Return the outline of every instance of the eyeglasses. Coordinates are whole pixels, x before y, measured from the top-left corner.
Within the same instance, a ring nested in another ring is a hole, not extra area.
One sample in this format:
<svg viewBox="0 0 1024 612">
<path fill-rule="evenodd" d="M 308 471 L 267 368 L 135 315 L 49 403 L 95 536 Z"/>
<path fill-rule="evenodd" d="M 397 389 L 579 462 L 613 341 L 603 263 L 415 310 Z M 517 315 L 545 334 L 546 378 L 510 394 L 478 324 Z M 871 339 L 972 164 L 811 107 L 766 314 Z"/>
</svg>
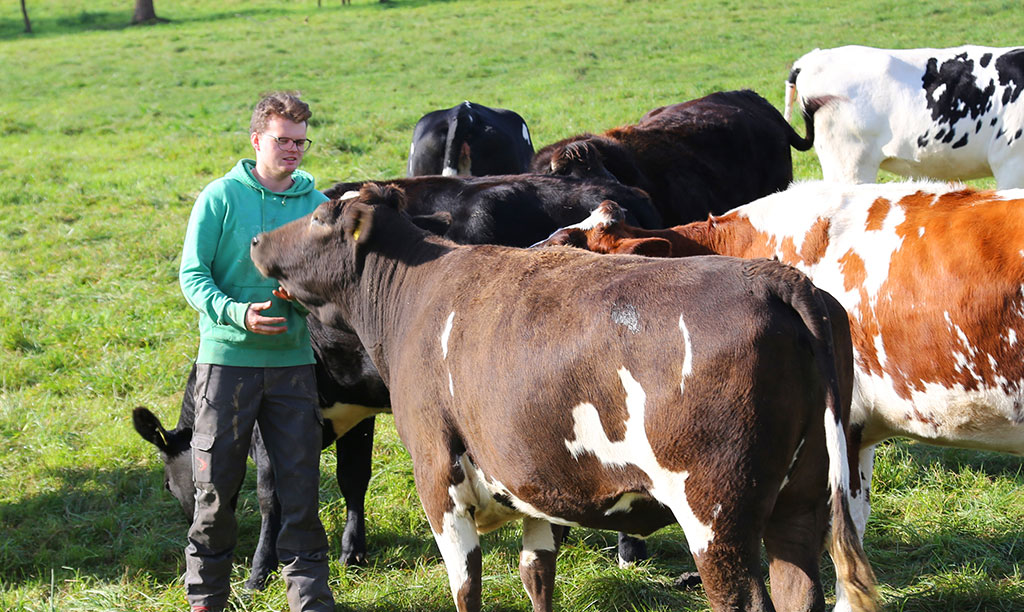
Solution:
<svg viewBox="0 0 1024 612">
<path fill-rule="evenodd" d="M 312 140 L 303 138 L 299 139 L 294 139 L 286 137 L 279 137 L 272 134 L 263 133 L 267 136 L 275 140 L 279 149 L 282 150 L 291 150 L 291 146 L 293 145 L 299 150 L 304 152 L 308 150 L 312 144 Z"/>
</svg>

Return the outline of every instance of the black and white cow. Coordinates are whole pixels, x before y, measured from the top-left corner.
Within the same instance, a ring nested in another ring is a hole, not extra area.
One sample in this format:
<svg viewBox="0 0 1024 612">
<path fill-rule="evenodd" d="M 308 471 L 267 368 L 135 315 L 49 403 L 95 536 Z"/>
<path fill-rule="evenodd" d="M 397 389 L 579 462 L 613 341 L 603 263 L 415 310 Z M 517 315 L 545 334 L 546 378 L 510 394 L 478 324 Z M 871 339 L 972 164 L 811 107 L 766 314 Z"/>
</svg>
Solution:
<svg viewBox="0 0 1024 612">
<path fill-rule="evenodd" d="M 814 50 L 795 61 L 787 82 L 785 117 L 789 120 L 795 95 L 799 96 L 799 107 L 821 106 L 814 116 L 815 146 L 825 180 L 864 183 L 875 182 L 879 168 L 908 177 L 962 180 L 994 176 L 1000 189 L 1024 187 L 1024 100 L 1019 99 L 1024 88 L 1024 48 L 998 48 L 974 46 L 893 50 L 856 46 Z"/>
<path fill-rule="evenodd" d="M 526 123 L 520 115 L 510 110 L 490 107 L 466 101 L 452 108 L 432 111 L 421 118 L 415 126 L 408 160 L 407 175 L 479 176 L 522 173 L 526 171 L 533 154 L 533 146 Z"/>
<path fill-rule="evenodd" d="M 482 599 L 480 534 L 522 518 L 523 547 L 518 570 L 536 612 L 551 611 L 560 525 L 583 525 L 644 535 L 676 521 L 682 526 L 714 612 L 824 611 L 819 558 L 829 533 L 838 576 L 858 610 L 876 610 L 873 578 L 846 504 L 845 418 L 825 304 L 805 275 L 772 260 L 750 261 L 718 256 L 674 260 L 596 255 L 572 249 L 518 249 L 489 245 L 459 245 L 419 230 L 402 213 L 401 191 L 392 186 L 367 184 L 352 198 L 327 201 L 310 215 L 252 240 L 252 261 L 327 324 L 354 328 L 390 389 L 396 428 L 411 456 L 417 490 L 447 569 L 452 595 L 460 612 L 478 612 Z M 761 574 L 761 541 L 769 557 L 770 599 Z"/>
</svg>

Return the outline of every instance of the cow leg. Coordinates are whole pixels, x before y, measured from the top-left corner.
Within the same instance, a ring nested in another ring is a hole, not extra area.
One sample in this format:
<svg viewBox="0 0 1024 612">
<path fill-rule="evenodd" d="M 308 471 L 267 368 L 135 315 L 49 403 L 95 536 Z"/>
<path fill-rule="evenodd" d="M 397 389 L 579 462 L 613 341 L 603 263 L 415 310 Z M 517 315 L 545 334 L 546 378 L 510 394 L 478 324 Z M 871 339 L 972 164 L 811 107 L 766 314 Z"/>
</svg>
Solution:
<svg viewBox="0 0 1024 612">
<path fill-rule="evenodd" d="M 823 612 L 826 608 L 820 577 L 820 559 L 828 527 L 828 504 L 815 500 L 799 500 L 786 496 L 784 491 L 778 498 L 775 512 L 766 527 L 764 535 L 764 544 L 769 560 L 769 571 L 771 587 L 771 597 L 776 609 L 797 612 Z"/>
<path fill-rule="evenodd" d="M 619 531 L 618 538 L 618 554 L 620 567 L 626 567 L 634 563 L 648 558 L 649 556 L 645 540 L 631 536 Z"/>
<path fill-rule="evenodd" d="M 432 532 L 445 564 L 452 596 L 458 612 L 480 612 L 481 606 L 482 551 L 474 517 L 476 493 L 471 477 L 462 464 L 469 459 L 453 453 L 452 449 L 462 446 L 461 441 L 445 438 L 443 434 L 426 439 L 403 435 L 402 423 L 396 421 L 401 436 L 412 457 L 415 484 Z"/>
<path fill-rule="evenodd" d="M 253 556 L 251 573 L 245 584 L 246 589 L 261 591 L 265 588 L 272 573 L 277 570 L 279 561 L 276 544 L 281 525 L 281 508 L 276 492 L 276 480 L 257 424 L 254 430 L 250 454 L 257 467 L 257 496 L 261 514 L 261 526 L 259 539 Z"/>
<path fill-rule="evenodd" d="M 533 605 L 534 612 L 551 612 L 558 545 L 563 529 L 543 520 L 527 517 L 523 519 L 523 547 L 520 557 L 519 571 L 521 579 Z"/>
<path fill-rule="evenodd" d="M 668 504 L 683 530 L 704 585 L 705 591 L 713 611 L 772 612 L 773 608 L 760 571 L 761 553 L 760 532 L 756 525 L 763 524 L 759 517 L 741 521 L 715 521 L 710 529 L 695 518 L 685 498 Z M 758 505 L 752 499 L 739 499 L 727 504 L 723 503 L 716 514 L 723 517 L 736 516 L 750 517 L 749 513 L 740 511 L 740 507 Z M 721 530 L 715 529 L 723 522 Z"/>
<path fill-rule="evenodd" d="M 998 189 L 1002 190 L 1005 189 L 1024 188 L 1024 160 L 1021 159 L 1019 150 L 1014 150 L 1012 155 L 1006 156 L 1005 160 L 1001 160 L 997 163 L 993 162 L 992 165 L 993 175 L 996 180 Z"/>
<path fill-rule="evenodd" d="M 372 451 L 375 419 L 371 417 L 362 421 L 350 430 L 335 443 L 337 456 L 336 475 L 340 490 L 346 504 L 346 521 L 342 539 L 340 562 L 346 565 L 364 565 L 367 559 L 365 521 L 365 497 L 371 474 Z"/>
<path fill-rule="evenodd" d="M 859 538 L 862 543 L 870 511 L 870 496 L 875 446 L 873 445 L 861 449 L 859 455 L 860 489 L 852 498 L 850 502 L 850 512 Z M 852 610 L 850 602 L 841 583 L 836 583 L 836 604 L 833 612 L 848 612 Z"/>
</svg>

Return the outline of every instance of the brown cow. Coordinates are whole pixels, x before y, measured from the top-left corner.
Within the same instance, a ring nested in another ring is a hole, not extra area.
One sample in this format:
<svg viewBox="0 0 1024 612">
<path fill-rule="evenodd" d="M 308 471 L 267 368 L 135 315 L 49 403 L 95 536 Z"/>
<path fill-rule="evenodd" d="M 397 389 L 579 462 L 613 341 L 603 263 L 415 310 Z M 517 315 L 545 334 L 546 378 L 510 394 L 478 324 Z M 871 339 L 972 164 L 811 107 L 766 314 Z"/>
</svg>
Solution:
<svg viewBox="0 0 1024 612">
<path fill-rule="evenodd" d="M 682 526 L 714 610 L 825 610 L 819 575 L 820 553 L 831 524 L 838 574 L 860 609 L 874 609 L 873 576 L 854 532 L 846 498 L 844 422 L 832 346 L 820 296 L 804 275 L 778 262 L 714 257 L 671 260 L 604 257 L 569 249 L 535 251 L 494 246 L 460 246 L 417 229 L 401 211 L 401 190 L 369 184 L 355 198 L 326 202 L 309 216 L 253 240 L 254 263 L 327 324 L 343 322 L 355 329 L 389 388 L 396 428 L 412 457 L 417 489 L 448 571 L 453 596 L 459 611 L 477 611 L 481 605 L 481 553 L 478 534 L 522 517 L 525 542 L 519 570 L 535 611 L 551 610 L 558 525 L 581 525 L 645 535 L 677 520 Z M 760 541 L 770 558 L 771 602 L 760 573 Z"/>
<path fill-rule="evenodd" d="M 859 449 L 860 478 L 853 480 L 853 510 L 862 536 L 870 511 L 870 491 L 875 444 L 896 435 L 940 445 L 1024 454 L 1024 344 L 1017 339 L 1024 334 L 1024 191 L 976 191 L 943 184 L 913 182 L 858 186 L 808 182 L 702 222 L 652 232 L 624 225 L 612 202 L 604 202 L 587 221 L 558 231 L 541 244 L 570 244 L 605 253 L 632 253 L 675 257 L 713 253 L 742 257 L 775 257 L 806 272 L 816 285 L 834 295 L 848 311 L 856 359 L 854 398 L 851 414 L 851 451 Z M 835 609 L 848 609 L 841 600 Z"/>
<path fill-rule="evenodd" d="M 540 149 L 531 162 L 531 171 L 587 177 L 614 177 L 623 183 L 646 190 L 667 225 L 683 223 L 722 213 L 733 207 L 787 188 L 792 180 L 791 146 L 804 152 L 812 146 L 814 104 L 805 107 L 809 138 L 801 138 L 770 103 L 753 91 L 741 90 L 714 93 L 698 99 L 649 111 L 637 124 L 613 128 L 600 135 L 585 133 L 565 139 Z"/>
</svg>

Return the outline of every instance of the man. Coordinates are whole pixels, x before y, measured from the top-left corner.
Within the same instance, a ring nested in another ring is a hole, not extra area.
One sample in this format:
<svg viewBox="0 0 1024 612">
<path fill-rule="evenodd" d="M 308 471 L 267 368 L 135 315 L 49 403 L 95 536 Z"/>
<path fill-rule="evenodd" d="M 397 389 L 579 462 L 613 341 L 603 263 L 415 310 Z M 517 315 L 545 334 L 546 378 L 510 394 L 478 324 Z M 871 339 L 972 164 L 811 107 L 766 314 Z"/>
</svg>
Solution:
<svg viewBox="0 0 1024 612">
<path fill-rule="evenodd" d="M 274 282 L 261 276 L 248 257 L 251 238 L 311 212 L 326 197 L 314 188 L 313 176 L 297 168 L 311 142 L 306 137 L 310 108 L 294 94 L 274 93 L 262 98 L 253 111 L 249 134 L 256 160 L 243 159 L 225 176 L 212 182 L 199 195 L 190 216 L 183 247 L 179 279 L 186 301 L 199 312 L 200 343 L 197 361 L 196 414 L 192 442 L 196 505 L 186 551 L 185 593 L 193 612 L 219 612 L 227 607 L 232 557 L 236 539 L 236 523 L 231 501 L 243 479 L 253 428 L 258 423 L 276 479 L 283 516 L 277 545 L 291 611 L 334 611 L 334 601 L 328 585 L 327 539 L 318 515 L 320 413 L 316 398 L 312 347 L 304 316 L 308 313 Z"/>
</svg>

